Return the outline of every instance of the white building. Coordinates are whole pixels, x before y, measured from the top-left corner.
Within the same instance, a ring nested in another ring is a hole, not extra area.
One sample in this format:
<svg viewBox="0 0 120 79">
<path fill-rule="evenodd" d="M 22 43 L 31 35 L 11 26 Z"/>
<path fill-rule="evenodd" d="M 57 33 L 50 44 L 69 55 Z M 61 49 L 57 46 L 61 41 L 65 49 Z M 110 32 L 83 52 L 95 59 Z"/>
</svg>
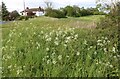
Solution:
<svg viewBox="0 0 120 79">
<path fill-rule="evenodd" d="M 28 6 L 26 9 L 20 12 L 22 14 L 20 15 L 26 16 L 30 16 L 34 15 L 39 16 L 43 16 L 45 14 L 44 9 L 40 7 L 38 8 L 30 8 L 29 10 Z"/>
</svg>

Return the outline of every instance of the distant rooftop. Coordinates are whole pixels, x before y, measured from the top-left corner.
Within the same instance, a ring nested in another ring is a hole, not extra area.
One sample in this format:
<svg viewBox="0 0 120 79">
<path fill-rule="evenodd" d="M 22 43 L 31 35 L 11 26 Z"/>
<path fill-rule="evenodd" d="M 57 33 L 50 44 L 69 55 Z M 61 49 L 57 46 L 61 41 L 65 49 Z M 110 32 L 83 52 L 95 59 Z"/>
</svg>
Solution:
<svg viewBox="0 0 120 79">
<path fill-rule="evenodd" d="M 40 7 L 38 8 L 30 8 L 30 10 L 28 6 L 25 10 L 21 11 L 22 12 L 34 11 L 44 11 L 44 9 Z"/>
</svg>

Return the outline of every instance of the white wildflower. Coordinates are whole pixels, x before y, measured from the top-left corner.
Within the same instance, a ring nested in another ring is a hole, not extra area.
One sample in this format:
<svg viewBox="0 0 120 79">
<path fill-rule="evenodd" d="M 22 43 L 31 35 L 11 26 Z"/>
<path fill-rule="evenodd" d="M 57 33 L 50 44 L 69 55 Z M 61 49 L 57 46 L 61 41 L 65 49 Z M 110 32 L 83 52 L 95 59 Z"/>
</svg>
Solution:
<svg viewBox="0 0 120 79">
<path fill-rule="evenodd" d="M 78 34 L 77 35 L 76 33 L 75 38 L 78 38 Z"/>
<path fill-rule="evenodd" d="M 51 63 L 50 62 L 50 60 L 47 60 L 47 64 Z"/>
<path fill-rule="evenodd" d="M 36 32 L 32 33 L 35 35 L 36 35 Z"/>
<path fill-rule="evenodd" d="M 10 59 L 11 59 L 11 56 L 7 55 L 7 58 Z"/>
<path fill-rule="evenodd" d="M 7 67 L 9 68 L 9 69 L 13 66 L 11 65 Z"/>
<path fill-rule="evenodd" d="M 47 41 L 51 41 L 51 38 L 50 37 L 45 40 Z"/>
<path fill-rule="evenodd" d="M 76 55 L 80 55 L 80 51 L 79 53 L 78 51 Z"/>
<path fill-rule="evenodd" d="M 93 48 L 93 46 L 90 46 L 90 48 Z"/>
<path fill-rule="evenodd" d="M 12 35 L 12 33 L 10 33 L 9 36 L 10 38 Z"/>
<path fill-rule="evenodd" d="M 23 33 L 19 33 L 20 37 L 22 34 Z"/>
<path fill-rule="evenodd" d="M 114 55 L 113 58 L 117 59 L 116 55 L 115 57 Z"/>
<path fill-rule="evenodd" d="M 68 43 L 68 40 L 65 40 L 65 43 Z"/>
<path fill-rule="evenodd" d="M 109 39 L 107 42 L 110 43 Z"/>
<path fill-rule="evenodd" d="M 41 35 L 42 34 L 45 32 L 41 31 Z"/>
<path fill-rule="evenodd" d="M 109 38 L 105 37 L 105 41 L 106 40 Z"/>
<path fill-rule="evenodd" d="M 101 42 L 101 40 L 97 40 L 97 42 Z"/>
<path fill-rule="evenodd" d="M 58 58 L 60 61 L 62 59 L 62 55 L 59 55 Z"/>
<path fill-rule="evenodd" d="M 67 47 L 67 44 L 64 44 L 65 47 Z"/>
<path fill-rule="evenodd" d="M 46 51 L 49 51 L 49 48 L 46 48 Z"/>
<path fill-rule="evenodd" d="M 118 55 L 116 56 L 120 58 L 120 55 Z"/>
<path fill-rule="evenodd" d="M 22 66 L 25 68 L 27 66 Z"/>
<path fill-rule="evenodd" d="M 113 65 L 108 65 L 112 68 L 113 68 Z"/>
<path fill-rule="evenodd" d="M 115 54 L 116 50 L 115 52 L 115 48 L 114 46 L 112 50 Z"/>
<path fill-rule="evenodd" d="M 56 64 L 56 62 L 57 61 L 53 60 L 53 64 Z"/>
<path fill-rule="evenodd" d="M 52 56 L 55 55 L 55 51 L 53 54 L 52 52 Z"/>
<path fill-rule="evenodd" d="M 66 57 L 69 58 L 68 54 Z"/>
<path fill-rule="evenodd" d="M 97 53 L 95 50 L 94 54 L 96 55 Z"/>
<path fill-rule="evenodd" d="M 85 40 L 84 39 L 84 44 L 87 45 L 87 41 Z"/>
<path fill-rule="evenodd" d="M 54 45 L 59 45 L 59 42 L 57 41 L 53 42 L 56 44 Z"/>
<path fill-rule="evenodd" d="M 96 64 L 98 65 L 98 61 Z"/>
<path fill-rule="evenodd" d="M 18 69 L 17 71 L 17 75 L 18 75 L 23 71 L 19 69 Z"/>
<path fill-rule="evenodd" d="M 70 40 L 71 37 L 70 36 L 65 39 Z"/>
<path fill-rule="evenodd" d="M 104 39 L 103 41 L 104 45 L 106 42 Z"/>
<path fill-rule="evenodd" d="M 104 52 L 107 52 L 107 48 L 104 48 Z"/>
<path fill-rule="evenodd" d="M 58 40 L 58 37 L 56 37 L 55 40 Z"/>
</svg>

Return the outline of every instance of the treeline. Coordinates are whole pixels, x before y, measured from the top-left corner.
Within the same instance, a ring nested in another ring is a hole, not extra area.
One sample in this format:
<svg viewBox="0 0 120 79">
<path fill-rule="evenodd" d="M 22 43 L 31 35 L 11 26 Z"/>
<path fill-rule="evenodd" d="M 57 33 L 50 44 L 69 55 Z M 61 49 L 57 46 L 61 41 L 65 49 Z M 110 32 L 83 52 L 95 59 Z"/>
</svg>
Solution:
<svg viewBox="0 0 120 79">
<path fill-rule="evenodd" d="M 56 18 L 60 18 L 71 17 L 78 17 L 92 15 L 104 15 L 105 13 L 101 11 L 98 11 L 100 10 L 96 7 L 97 8 L 91 8 L 93 7 L 85 9 L 84 7 L 81 8 L 77 6 L 66 6 L 66 7 L 58 9 L 47 8 L 46 11 L 45 16 L 47 16 Z"/>
<path fill-rule="evenodd" d="M 99 9 L 96 5 L 96 8 L 92 8 L 91 6 L 91 8 L 87 8 L 85 9 L 84 7 L 80 8 L 80 7 L 73 5 L 75 6 L 67 6 L 63 8 L 58 9 L 54 9 L 48 6 L 45 10 L 45 16 L 47 16 L 56 18 L 60 18 L 73 17 L 78 17 L 92 15 L 103 15 L 106 14 L 102 11 L 99 11 Z M 26 20 L 34 16 L 20 16 L 20 14 L 15 10 L 11 12 L 8 11 L 4 2 L 2 2 L 2 7 L 1 11 L 3 12 L 0 12 L 1 14 L 0 15 L 2 19 L 3 20 L 7 21 L 18 20 L 24 20 L 22 19 Z"/>
</svg>

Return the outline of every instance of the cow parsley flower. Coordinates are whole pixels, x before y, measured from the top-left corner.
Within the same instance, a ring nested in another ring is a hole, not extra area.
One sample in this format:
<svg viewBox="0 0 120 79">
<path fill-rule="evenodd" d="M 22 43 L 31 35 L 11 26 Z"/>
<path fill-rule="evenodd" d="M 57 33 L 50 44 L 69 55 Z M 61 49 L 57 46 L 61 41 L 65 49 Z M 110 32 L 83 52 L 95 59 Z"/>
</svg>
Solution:
<svg viewBox="0 0 120 79">
<path fill-rule="evenodd" d="M 53 60 L 53 64 L 56 64 L 56 62 L 57 61 Z"/>
<path fill-rule="evenodd" d="M 59 45 L 59 42 L 57 41 L 53 42 L 56 44 L 54 45 Z"/>
<path fill-rule="evenodd" d="M 46 48 L 46 51 L 49 51 L 49 48 Z"/>
<path fill-rule="evenodd" d="M 62 59 L 62 55 L 59 55 L 58 58 L 60 61 Z"/>
<path fill-rule="evenodd" d="M 115 54 L 116 51 L 115 50 L 115 47 L 113 47 L 112 50 Z"/>
<path fill-rule="evenodd" d="M 47 60 L 47 64 L 51 63 L 50 62 L 50 60 Z"/>
<path fill-rule="evenodd" d="M 79 53 L 78 51 L 76 55 L 80 55 L 80 51 Z"/>
</svg>

